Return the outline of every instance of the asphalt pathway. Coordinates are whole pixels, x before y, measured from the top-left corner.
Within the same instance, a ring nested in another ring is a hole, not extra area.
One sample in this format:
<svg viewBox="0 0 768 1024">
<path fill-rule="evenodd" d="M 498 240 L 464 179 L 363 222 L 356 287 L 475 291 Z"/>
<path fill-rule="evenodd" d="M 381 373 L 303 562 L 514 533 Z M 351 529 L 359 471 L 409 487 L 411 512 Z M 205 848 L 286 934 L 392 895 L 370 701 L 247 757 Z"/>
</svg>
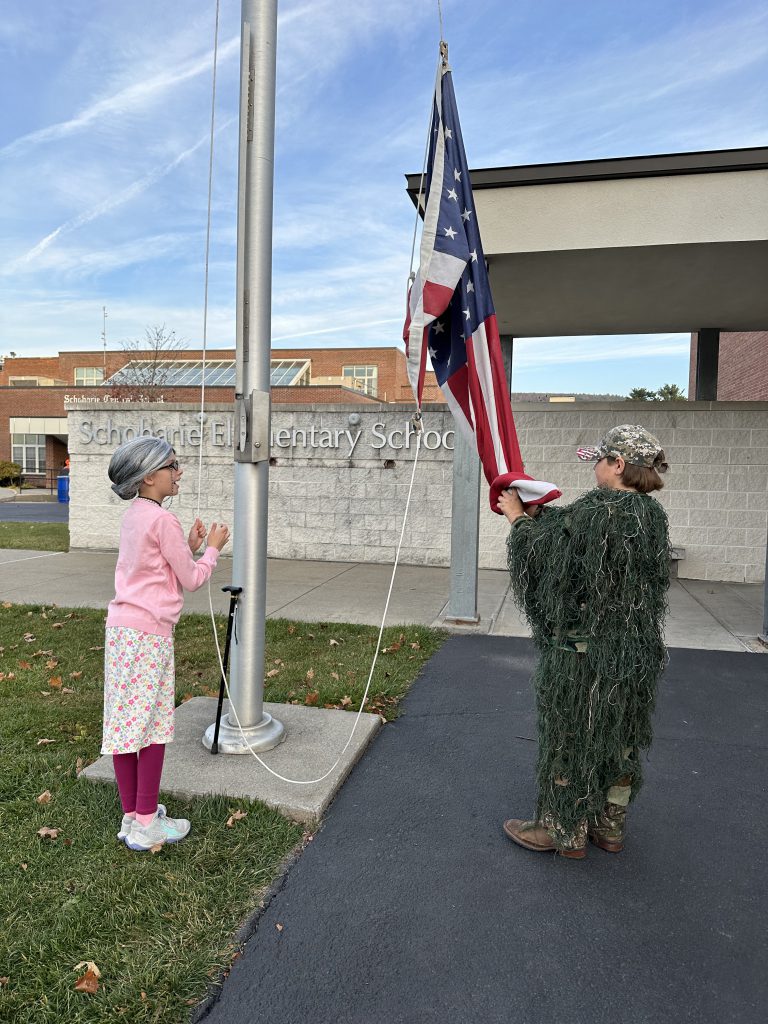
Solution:
<svg viewBox="0 0 768 1024">
<path fill-rule="evenodd" d="M 0 502 L 0 521 L 11 522 L 68 522 L 68 513 L 69 507 L 68 503 L 48 502 Z"/>
<path fill-rule="evenodd" d="M 765 799 L 768 664 L 763 655 L 674 649 L 662 684 L 646 787 L 631 812 L 631 835 L 623 853 L 615 856 L 591 847 L 586 861 L 574 861 L 518 849 L 501 834 L 502 819 L 532 812 L 535 722 L 530 684 L 534 651 L 524 638 L 452 637 L 426 667 L 408 696 L 400 719 L 384 728 L 335 801 L 322 829 L 283 881 L 206 1017 L 206 1024 L 411 1024 L 496 1022 L 594 1024 L 763 1024 L 768 1017 L 768 980 L 759 959 L 765 941 L 767 821 Z"/>
</svg>

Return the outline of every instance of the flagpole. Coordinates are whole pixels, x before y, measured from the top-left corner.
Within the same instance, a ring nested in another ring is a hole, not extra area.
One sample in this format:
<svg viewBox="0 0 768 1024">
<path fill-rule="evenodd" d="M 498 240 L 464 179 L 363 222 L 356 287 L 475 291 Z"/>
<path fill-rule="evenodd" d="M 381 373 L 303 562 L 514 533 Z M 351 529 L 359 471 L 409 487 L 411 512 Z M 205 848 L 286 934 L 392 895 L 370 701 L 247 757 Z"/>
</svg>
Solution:
<svg viewBox="0 0 768 1024">
<path fill-rule="evenodd" d="M 233 710 L 222 718 L 218 739 L 219 752 L 235 754 L 269 750 L 281 742 L 285 735 L 283 725 L 263 710 L 265 636 L 270 413 L 271 267 L 276 68 L 277 0 L 241 0 L 241 70 L 237 269 L 237 375 L 235 401 L 234 534 L 232 584 L 242 588 L 232 638 L 232 665 L 230 689 Z M 207 729 L 202 742 L 210 750 L 216 723 Z"/>
</svg>

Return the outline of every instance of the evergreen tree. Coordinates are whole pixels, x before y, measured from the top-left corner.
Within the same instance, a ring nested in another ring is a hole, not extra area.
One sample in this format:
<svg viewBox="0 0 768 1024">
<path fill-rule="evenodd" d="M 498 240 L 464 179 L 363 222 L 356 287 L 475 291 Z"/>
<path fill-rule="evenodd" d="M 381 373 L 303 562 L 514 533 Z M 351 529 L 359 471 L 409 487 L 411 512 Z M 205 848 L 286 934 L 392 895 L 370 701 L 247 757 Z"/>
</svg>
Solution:
<svg viewBox="0 0 768 1024">
<path fill-rule="evenodd" d="M 639 388 L 635 388 L 630 391 L 627 400 L 636 401 L 654 401 L 657 397 L 656 393 L 640 386 Z"/>
<path fill-rule="evenodd" d="M 661 401 L 685 400 L 685 393 L 677 384 L 665 384 L 660 387 L 656 394 L 656 398 Z"/>
</svg>

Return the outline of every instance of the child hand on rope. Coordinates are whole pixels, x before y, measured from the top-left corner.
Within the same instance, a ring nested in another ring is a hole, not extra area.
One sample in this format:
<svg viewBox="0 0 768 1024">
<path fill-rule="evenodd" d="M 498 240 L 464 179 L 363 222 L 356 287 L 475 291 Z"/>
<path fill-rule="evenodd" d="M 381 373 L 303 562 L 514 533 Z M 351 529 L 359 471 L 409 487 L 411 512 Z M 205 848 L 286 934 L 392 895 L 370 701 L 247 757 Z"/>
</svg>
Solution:
<svg viewBox="0 0 768 1024">
<path fill-rule="evenodd" d="M 208 545 L 217 548 L 220 553 L 229 540 L 230 534 L 228 527 L 226 525 L 213 522 L 209 531 L 207 541 Z"/>
<path fill-rule="evenodd" d="M 203 543 L 207 532 L 205 527 L 200 519 L 196 518 L 188 536 L 188 542 L 190 549 L 193 554 L 197 552 Z"/>
</svg>

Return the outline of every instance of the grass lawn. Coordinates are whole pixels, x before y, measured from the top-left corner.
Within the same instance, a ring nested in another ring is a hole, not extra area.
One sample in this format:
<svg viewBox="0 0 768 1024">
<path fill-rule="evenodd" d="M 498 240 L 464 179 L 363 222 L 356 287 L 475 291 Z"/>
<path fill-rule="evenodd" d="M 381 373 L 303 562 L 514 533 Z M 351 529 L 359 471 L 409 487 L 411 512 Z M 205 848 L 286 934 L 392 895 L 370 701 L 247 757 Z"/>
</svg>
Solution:
<svg viewBox="0 0 768 1024">
<path fill-rule="evenodd" d="M 0 522 L 0 548 L 13 549 L 22 549 L 46 551 L 69 551 L 69 529 L 67 523 L 34 523 Z"/>
<path fill-rule="evenodd" d="M 101 1022 L 182 1022 L 236 953 L 231 937 L 306 835 L 301 827 L 259 804 L 221 798 L 168 800 L 170 813 L 191 818 L 194 828 L 188 840 L 155 854 L 132 853 L 114 838 L 122 815 L 115 788 L 76 781 L 77 769 L 98 757 L 101 734 L 104 611 L 4 604 L 0 608 L 0 903 L 4 923 L 0 945 L 0 1019 L 22 1024 Z M 378 631 L 373 627 L 273 620 L 267 622 L 266 700 L 356 709 L 365 685 Z M 443 635 L 423 627 L 388 629 L 372 686 L 369 709 L 395 718 L 398 702 L 426 659 L 442 644 Z M 178 699 L 216 693 L 215 657 L 209 619 L 202 615 L 183 616 L 176 633 Z M 74 990 L 81 961 L 93 961 L 102 972 L 96 994 Z M 237 809 L 248 813 L 228 829 L 227 818 Z M 42 827 L 59 830 L 53 838 L 37 834 Z M 224 620 L 218 623 L 223 644 Z"/>
</svg>

